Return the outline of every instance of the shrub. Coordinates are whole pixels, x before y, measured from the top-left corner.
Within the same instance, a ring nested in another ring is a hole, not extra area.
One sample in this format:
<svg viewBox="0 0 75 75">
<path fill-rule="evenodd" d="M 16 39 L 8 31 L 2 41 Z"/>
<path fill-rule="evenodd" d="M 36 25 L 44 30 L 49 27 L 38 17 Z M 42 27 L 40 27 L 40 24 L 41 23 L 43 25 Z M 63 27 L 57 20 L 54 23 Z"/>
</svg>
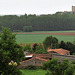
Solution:
<svg viewBox="0 0 75 75">
<path fill-rule="evenodd" d="M 44 75 L 51 75 L 53 74 L 49 71 L 46 71 L 48 72 Z"/>
<path fill-rule="evenodd" d="M 33 51 L 30 45 L 31 44 L 28 44 L 24 46 L 23 49 L 24 51 L 28 51 L 33 53 Z"/>
<path fill-rule="evenodd" d="M 28 66 L 24 69 L 32 70 L 36 70 L 38 68 L 36 66 L 30 65 Z"/>
<path fill-rule="evenodd" d="M 57 38 L 52 36 L 48 36 L 48 38 L 47 36 L 43 42 L 45 48 L 51 47 L 52 48 L 57 48 L 58 47 L 57 43 L 58 45 L 58 39 Z"/>
<path fill-rule="evenodd" d="M 44 46 L 40 44 L 40 45 L 37 46 L 36 49 L 35 53 L 39 54 L 40 53 L 49 53 L 47 51 L 44 47 Z"/>
<path fill-rule="evenodd" d="M 70 62 L 73 64 L 75 64 L 75 60 L 74 60 Z"/>
</svg>

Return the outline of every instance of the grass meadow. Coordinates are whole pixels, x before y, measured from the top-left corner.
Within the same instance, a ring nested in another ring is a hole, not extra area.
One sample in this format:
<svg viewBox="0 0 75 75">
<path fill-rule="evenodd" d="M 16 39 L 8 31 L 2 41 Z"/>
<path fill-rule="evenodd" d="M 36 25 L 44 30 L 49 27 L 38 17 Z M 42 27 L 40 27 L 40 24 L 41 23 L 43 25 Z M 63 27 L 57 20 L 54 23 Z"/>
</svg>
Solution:
<svg viewBox="0 0 75 75">
<path fill-rule="evenodd" d="M 47 36 L 52 36 L 49 34 L 18 34 L 17 33 L 16 38 L 17 43 L 42 43 Z M 75 38 L 75 36 L 71 36 L 59 35 L 51 35 L 55 37 L 59 40 L 59 42 L 63 40 L 63 41 L 68 42 L 66 41 L 73 42 Z"/>
<path fill-rule="evenodd" d="M 21 70 L 22 74 L 23 75 L 44 75 L 48 72 L 45 70 Z M 74 74 L 72 75 L 75 75 L 75 71 Z"/>
<path fill-rule="evenodd" d="M 45 75 L 46 73 L 46 71 L 44 70 L 21 70 L 22 74 L 23 75 Z"/>
</svg>

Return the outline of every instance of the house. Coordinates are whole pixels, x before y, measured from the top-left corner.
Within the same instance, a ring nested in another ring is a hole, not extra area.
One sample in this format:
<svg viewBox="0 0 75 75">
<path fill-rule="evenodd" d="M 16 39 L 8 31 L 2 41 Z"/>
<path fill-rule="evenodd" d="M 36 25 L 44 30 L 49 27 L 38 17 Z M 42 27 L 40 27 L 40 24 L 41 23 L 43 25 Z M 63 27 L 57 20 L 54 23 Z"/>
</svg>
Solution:
<svg viewBox="0 0 75 75">
<path fill-rule="evenodd" d="M 58 62 L 62 62 L 64 58 L 65 59 L 69 59 L 67 60 L 71 61 L 75 60 L 75 55 L 53 55 L 53 58 L 57 58 L 58 60 Z"/>
<path fill-rule="evenodd" d="M 63 59 L 68 59 L 70 61 L 75 60 L 75 56 L 74 55 L 70 55 L 70 51 L 60 48 L 61 49 L 50 49 L 46 51 L 50 53 L 46 54 L 37 54 L 33 53 L 35 54 L 30 54 L 25 56 L 27 59 L 23 61 L 19 64 L 22 64 L 18 67 L 21 68 L 22 68 L 22 69 L 30 65 L 37 66 L 41 66 L 43 62 L 48 62 L 48 60 L 51 60 L 53 58 L 57 58 L 58 60 L 58 62 L 62 62 Z"/>
<path fill-rule="evenodd" d="M 52 53 L 54 54 L 52 55 L 70 55 L 70 51 L 60 48 L 61 49 L 51 49 L 47 50 L 47 52 Z"/>
<path fill-rule="evenodd" d="M 17 68 L 22 68 L 22 69 L 30 65 L 37 66 L 41 66 L 43 62 L 48 62 L 48 60 L 37 57 L 34 57 L 28 60 L 23 61 L 19 64 L 22 64 Z"/>
<path fill-rule="evenodd" d="M 64 58 L 65 59 L 69 59 L 67 60 L 71 61 L 75 60 L 75 55 L 70 55 L 70 51 L 60 48 L 61 49 L 51 49 L 47 50 L 47 52 L 52 53 L 53 53 L 52 58 L 57 58 L 58 60 L 58 62 L 62 62 Z"/>
<path fill-rule="evenodd" d="M 37 57 L 48 60 L 51 60 L 53 56 L 53 53 L 49 53 L 45 54 L 33 54 L 33 57 Z"/>
<path fill-rule="evenodd" d="M 53 56 L 53 54 L 51 53 L 47 53 L 49 54 L 33 54 L 24 56 L 26 57 L 26 60 L 21 62 L 20 64 L 22 64 L 18 67 L 21 68 L 22 68 L 22 69 L 28 66 L 29 65 L 37 66 L 41 66 L 43 62 L 48 62 L 48 60 L 51 60 Z"/>
<path fill-rule="evenodd" d="M 52 59 L 53 55 L 53 53 L 43 54 L 34 54 L 36 53 L 28 55 L 27 55 L 24 57 L 29 58 L 38 57 L 43 59 L 50 60 Z"/>
</svg>

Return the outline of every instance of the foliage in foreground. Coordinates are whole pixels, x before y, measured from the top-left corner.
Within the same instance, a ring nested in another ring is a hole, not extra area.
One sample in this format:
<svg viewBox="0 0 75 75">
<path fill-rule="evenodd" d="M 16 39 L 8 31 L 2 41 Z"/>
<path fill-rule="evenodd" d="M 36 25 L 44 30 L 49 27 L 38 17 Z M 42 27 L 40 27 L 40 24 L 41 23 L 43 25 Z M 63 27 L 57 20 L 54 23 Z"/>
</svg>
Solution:
<svg viewBox="0 0 75 75">
<path fill-rule="evenodd" d="M 9 65 L 9 64 L 11 61 L 18 62 L 21 60 L 22 60 L 23 56 L 24 58 L 24 53 L 22 47 L 17 44 L 15 40 L 16 38 L 15 39 L 15 34 L 12 34 L 10 31 L 10 29 L 3 27 L 2 33 L 0 35 L 0 75 L 2 74 L 5 75 L 9 75 L 7 74 L 12 75 L 17 75 L 17 74 L 20 75 L 21 74 L 18 69 L 14 66 L 13 65 Z M 18 74 L 18 73 L 19 73 L 20 74 Z"/>
<path fill-rule="evenodd" d="M 70 63 L 69 62 L 67 59 L 64 59 L 63 62 L 62 62 L 59 64 L 57 59 L 55 58 L 50 61 L 45 63 L 43 63 L 43 69 L 48 70 L 49 70 L 46 75 L 73 75 L 73 74 L 75 70 L 74 66 L 75 68 L 75 65 L 74 65 Z"/>
</svg>

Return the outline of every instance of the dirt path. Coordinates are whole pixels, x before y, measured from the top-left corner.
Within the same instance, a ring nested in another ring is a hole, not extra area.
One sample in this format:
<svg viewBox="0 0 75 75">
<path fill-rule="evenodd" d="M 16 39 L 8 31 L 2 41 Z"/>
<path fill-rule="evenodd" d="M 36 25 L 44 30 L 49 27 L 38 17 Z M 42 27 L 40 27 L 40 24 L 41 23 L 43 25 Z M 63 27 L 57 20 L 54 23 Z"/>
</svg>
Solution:
<svg viewBox="0 0 75 75">
<path fill-rule="evenodd" d="M 75 36 L 75 33 L 70 33 L 72 32 L 68 33 L 30 33 L 20 32 L 17 34 L 47 34 L 58 35 L 62 35 L 71 36 Z"/>
</svg>

